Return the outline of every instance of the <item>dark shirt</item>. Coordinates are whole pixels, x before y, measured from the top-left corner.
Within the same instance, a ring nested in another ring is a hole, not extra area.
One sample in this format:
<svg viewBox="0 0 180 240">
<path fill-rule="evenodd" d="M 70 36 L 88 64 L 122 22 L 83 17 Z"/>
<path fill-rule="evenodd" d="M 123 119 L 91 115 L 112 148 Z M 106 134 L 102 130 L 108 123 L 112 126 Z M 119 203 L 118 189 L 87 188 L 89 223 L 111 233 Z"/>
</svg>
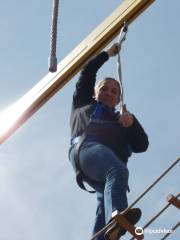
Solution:
<svg viewBox="0 0 180 240">
<path fill-rule="evenodd" d="M 76 89 L 73 96 L 73 100 L 71 116 L 70 122 L 71 128 L 71 139 L 81 135 L 88 126 L 88 136 L 97 142 L 105 145 L 111 149 L 119 158 L 125 162 L 127 162 L 131 152 L 137 152 L 135 153 L 146 151 L 148 144 L 148 138 L 142 127 L 134 115 L 134 121 L 131 127 L 123 127 L 118 121 L 119 117 L 119 113 L 117 113 L 112 109 L 105 107 L 101 115 L 101 120 L 99 121 L 94 120 L 90 124 L 90 118 L 97 106 L 97 101 L 93 98 L 94 92 L 94 88 L 96 80 L 96 74 L 98 70 L 109 58 L 107 52 L 102 52 L 88 62 L 81 71 L 79 79 L 76 85 Z"/>
</svg>

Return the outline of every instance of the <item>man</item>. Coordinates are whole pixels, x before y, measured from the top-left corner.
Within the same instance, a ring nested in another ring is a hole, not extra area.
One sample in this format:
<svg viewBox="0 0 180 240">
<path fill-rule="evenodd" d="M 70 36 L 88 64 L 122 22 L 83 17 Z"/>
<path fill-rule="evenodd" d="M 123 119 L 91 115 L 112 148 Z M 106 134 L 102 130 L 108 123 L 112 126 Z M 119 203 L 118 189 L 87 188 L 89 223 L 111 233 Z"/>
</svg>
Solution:
<svg viewBox="0 0 180 240">
<path fill-rule="evenodd" d="M 71 130 L 72 144 L 70 150 L 70 160 L 75 171 L 81 174 L 81 178 L 96 190 L 98 206 L 97 207 L 95 223 L 93 231 L 93 235 L 108 223 L 111 219 L 113 211 L 117 210 L 121 212 L 128 207 L 127 199 L 128 181 L 128 173 L 127 162 L 132 153 L 142 152 L 146 151 L 148 144 L 148 138 L 142 127 L 134 115 L 127 110 L 125 104 L 123 107 L 123 112 L 121 115 L 114 109 L 120 100 L 121 94 L 119 83 L 114 79 L 110 77 L 106 77 L 95 86 L 96 78 L 96 74 L 99 68 L 111 57 L 115 56 L 120 50 L 120 44 L 113 44 L 108 50 L 102 52 L 88 62 L 82 70 L 74 92 L 71 116 Z M 107 231 L 106 236 L 99 236 L 98 240 L 110 239 L 111 240 L 117 240 L 121 236 L 125 234 L 125 230 L 116 225 Z M 135 207 L 123 215 L 134 225 L 141 218 L 141 210 Z"/>
</svg>

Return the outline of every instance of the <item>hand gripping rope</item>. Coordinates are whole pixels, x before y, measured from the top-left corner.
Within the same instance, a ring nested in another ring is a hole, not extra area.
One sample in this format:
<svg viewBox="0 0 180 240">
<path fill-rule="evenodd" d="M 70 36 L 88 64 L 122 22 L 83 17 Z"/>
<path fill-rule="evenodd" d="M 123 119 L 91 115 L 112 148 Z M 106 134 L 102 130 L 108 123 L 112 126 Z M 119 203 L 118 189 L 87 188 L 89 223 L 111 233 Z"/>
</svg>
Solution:
<svg viewBox="0 0 180 240">
<path fill-rule="evenodd" d="M 118 57 L 117 62 L 117 76 L 119 77 L 117 77 L 120 84 L 121 93 L 120 104 L 120 112 L 122 115 L 123 110 L 124 100 L 124 95 L 123 90 L 122 77 L 121 62 L 120 56 L 120 52 L 119 50 L 117 57 Z M 118 42 L 121 46 L 124 41 L 125 41 L 127 32 L 128 32 L 128 27 L 127 22 L 124 22 L 124 24 L 120 31 L 120 33 L 118 38 Z"/>
<path fill-rule="evenodd" d="M 58 12 L 59 0 L 53 0 L 53 5 L 52 20 L 51 31 L 51 35 L 50 52 L 50 56 L 48 60 L 49 70 L 51 72 L 56 72 L 57 68 L 57 63 L 56 52 L 56 48 L 57 32 L 58 15 Z"/>
</svg>

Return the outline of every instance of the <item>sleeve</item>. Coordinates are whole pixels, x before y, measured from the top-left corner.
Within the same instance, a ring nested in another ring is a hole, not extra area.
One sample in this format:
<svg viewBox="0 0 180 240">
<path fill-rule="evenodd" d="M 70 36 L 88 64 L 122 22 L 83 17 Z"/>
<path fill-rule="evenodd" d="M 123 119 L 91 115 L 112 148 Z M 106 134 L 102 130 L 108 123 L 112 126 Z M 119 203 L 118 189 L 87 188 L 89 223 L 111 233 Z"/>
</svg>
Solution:
<svg viewBox="0 0 180 240">
<path fill-rule="evenodd" d="M 73 102 L 74 108 L 76 108 L 87 104 L 93 100 L 94 88 L 96 80 L 96 74 L 98 70 L 109 58 L 107 52 L 103 51 L 95 57 L 93 58 L 85 65 L 80 74 L 80 76 L 76 85 L 76 88 L 73 97 Z"/>
<path fill-rule="evenodd" d="M 134 115 L 133 114 L 134 120 L 133 125 L 130 127 L 126 128 L 127 134 L 127 139 L 130 147 L 132 151 L 133 152 L 137 153 L 144 152 L 146 151 L 149 145 L 148 137 L 144 130 Z"/>
</svg>

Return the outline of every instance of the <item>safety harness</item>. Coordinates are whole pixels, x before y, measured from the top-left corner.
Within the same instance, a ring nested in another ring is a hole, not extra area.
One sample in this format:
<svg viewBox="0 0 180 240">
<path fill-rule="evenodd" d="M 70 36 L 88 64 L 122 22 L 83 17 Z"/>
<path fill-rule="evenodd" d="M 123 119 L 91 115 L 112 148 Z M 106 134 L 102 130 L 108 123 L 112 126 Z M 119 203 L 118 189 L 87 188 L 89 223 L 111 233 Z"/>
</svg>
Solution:
<svg viewBox="0 0 180 240">
<path fill-rule="evenodd" d="M 86 128 L 81 136 L 76 137 L 71 140 L 71 144 L 74 145 L 74 159 L 76 171 L 76 179 L 77 183 L 81 189 L 85 190 L 91 193 L 95 193 L 95 191 L 91 191 L 87 190 L 84 184 L 84 181 L 86 178 L 83 173 L 80 166 L 79 159 L 80 149 L 82 145 L 86 140 L 90 140 L 90 139 L 87 133 L 88 132 L 88 128 L 90 125 L 90 124 L 94 122 L 104 124 L 102 123 L 106 121 L 101 120 L 101 118 L 103 111 L 105 111 L 107 107 L 102 104 L 101 102 L 97 102 L 96 106 L 92 114 L 91 114 L 89 122 Z"/>
</svg>

